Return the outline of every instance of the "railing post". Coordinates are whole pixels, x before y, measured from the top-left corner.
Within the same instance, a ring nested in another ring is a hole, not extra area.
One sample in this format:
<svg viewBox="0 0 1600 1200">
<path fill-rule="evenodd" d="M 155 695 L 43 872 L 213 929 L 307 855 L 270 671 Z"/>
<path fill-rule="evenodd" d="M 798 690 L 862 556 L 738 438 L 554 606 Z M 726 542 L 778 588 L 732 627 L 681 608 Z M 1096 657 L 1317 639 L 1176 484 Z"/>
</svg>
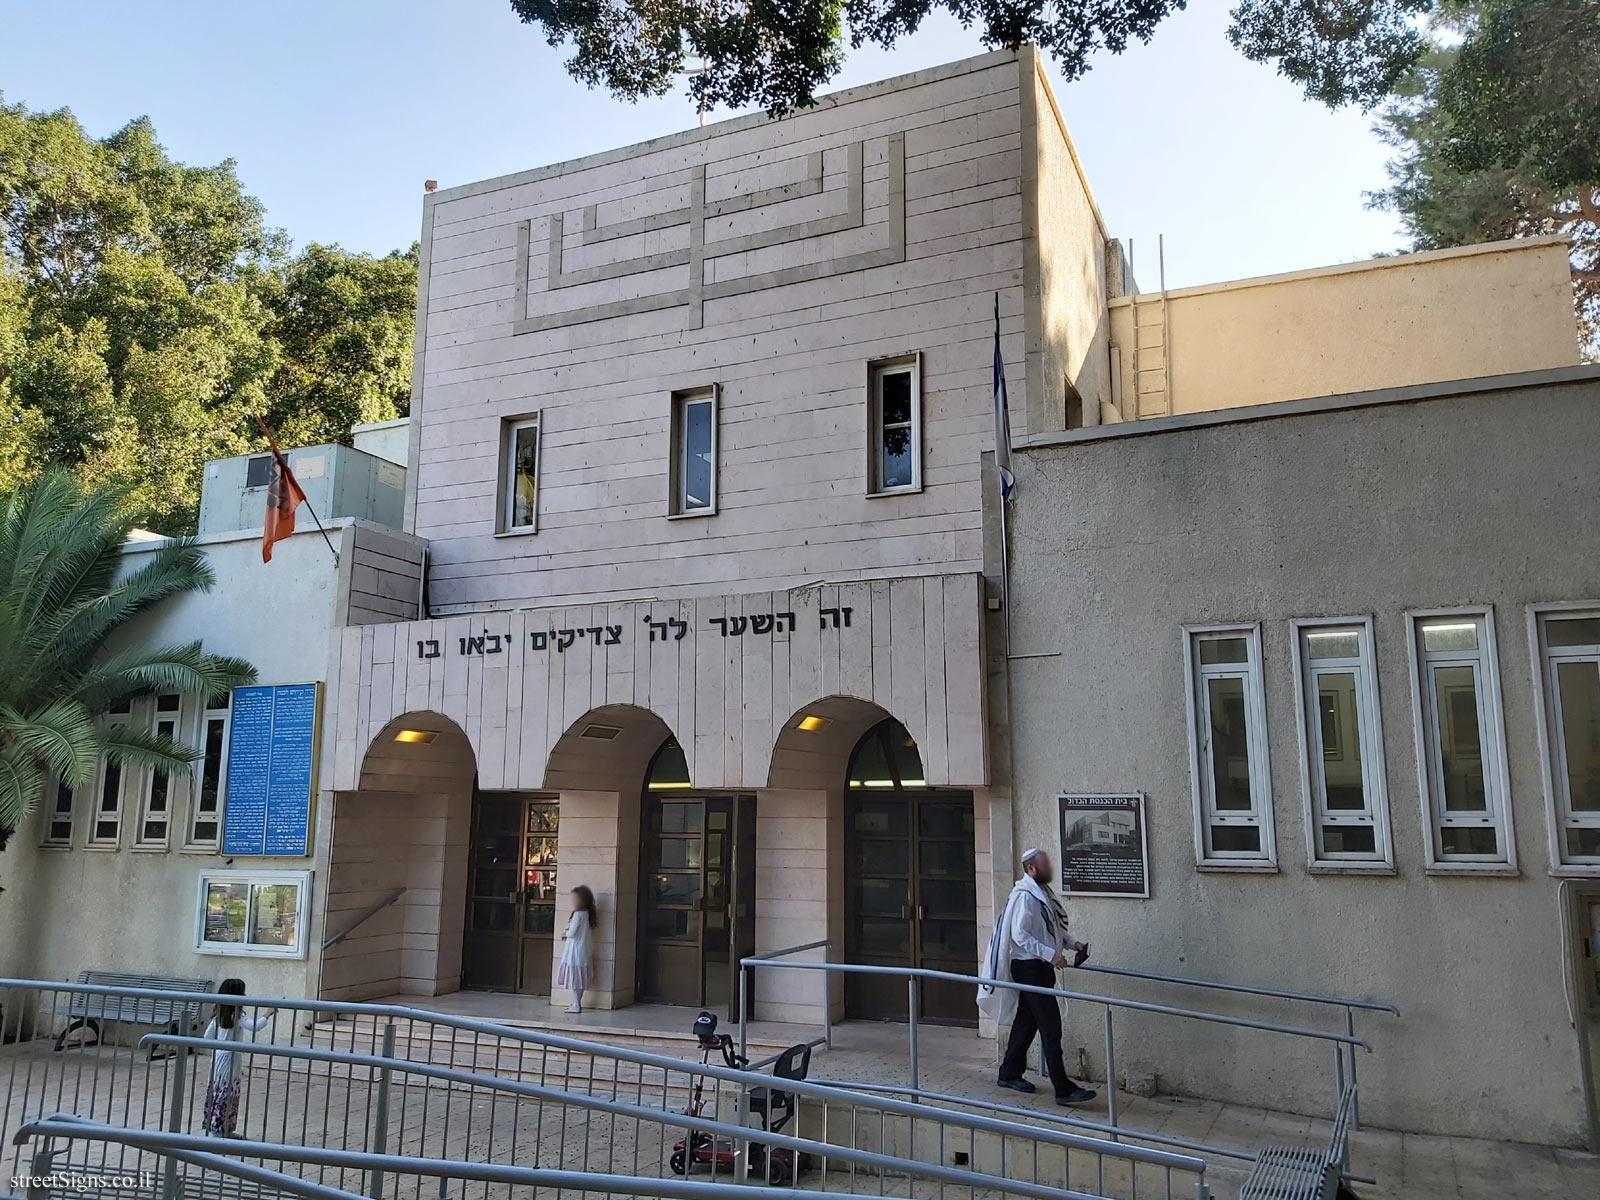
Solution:
<svg viewBox="0 0 1600 1200">
<path fill-rule="evenodd" d="M 918 1008 L 917 979 L 914 975 L 908 979 L 908 1025 L 910 1086 L 914 1089 L 919 1088 L 918 1049 Z"/>
<path fill-rule="evenodd" d="M 1115 1129 L 1118 1123 L 1117 1107 L 1116 1073 L 1114 1055 L 1113 1018 L 1111 1005 L 1105 1005 L 1103 1009 L 1104 1013 L 1104 1037 L 1106 1072 L 1105 1082 L 1109 1123 Z M 1110 1136 L 1112 1141 L 1120 1140 L 1114 1131 Z"/>
<path fill-rule="evenodd" d="M 1347 1047 L 1349 1056 L 1349 1080 L 1352 1093 L 1351 1126 L 1352 1130 L 1359 1129 L 1359 1092 L 1357 1082 L 1357 1047 L 1350 1043 Z M 1354 1038 L 1353 1010 L 1346 1005 L 1346 1034 Z"/>
<path fill-rule="evenodd" d="M 749 968 L 741 962 L 739 985 L 739 1051 L 741 1059 L 748 1060 L 748 1022 L 747 1017 L 749 1006 Z"/>
<path fill-rule="evenodd" d="M 822 950 L 824 968 L 823 973 L 823 1032 L 825 1048 L 832 1049 L 831 991 L 833 974 L 826 969 L 830 961 L 831 944 L 824 943 Z"/>
<path fill-rule="evenodd" d="M 177 1053 L 167 1060 L 172 1064 L 172 1080 L 170 1089 L 167 1131 L 175 1134 L 183 1132 L 185 1093 L 185 1070 L 190 1057 L 187 1047 L 175 1047 Z M 169 1155 L 165 1161 L 161 1194 L 162 1200 L 178 1200 L 180 1193 L 178 1174 L 178 1159 Z"/>
<path fill-rule="evenodd" d="M 54 1172 L 54 1158 L 53 1139 L 49 1137 L 41 1139 L 39 1147 L 32 1157 L 30 1165 L 31 1176 L 26 1189 L 27 1200 L 47 1200 L 50 1195 L 50 1188 L 45 1179 Z"/>
<path fill-rule="evenodd" d="M 381 1155 L 387 1153 L 387 1131 L 389 1120 L 389 1098 L 392 1075 L 392 1069 L 387 1064 L 379 1070 L 371 1142 L 373 1154 Z M 370 1169 L 367 1194 L 374 1200 L 381 1200 L 384 1184 L 384 1173 L 380 1167 Z M 384 1027 L 382 1042 L 382 1057 L 387 1060 L 393 1059 L 396 1033 L 394 1024 L 391 1019 Z"/>
</svg>

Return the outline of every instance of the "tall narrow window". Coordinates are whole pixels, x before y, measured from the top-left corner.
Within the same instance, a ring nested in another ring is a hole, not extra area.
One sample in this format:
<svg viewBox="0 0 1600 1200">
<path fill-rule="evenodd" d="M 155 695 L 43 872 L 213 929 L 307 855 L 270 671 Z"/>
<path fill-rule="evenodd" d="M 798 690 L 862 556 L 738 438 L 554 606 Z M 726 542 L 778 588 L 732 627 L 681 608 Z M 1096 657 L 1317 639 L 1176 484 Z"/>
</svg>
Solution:
<svg viewBox="0 0 1600 1200">
<path fill-rule="evenodd" d="M 499 520 L 500 532 L 533 532 L 537 525 L 537 512 L 540 422 L 537 416 L 504 422 L 502 434 L 501 511 Z"/>
<path fill-rule="evenodd" d="M 1307 807 L 1307 836 L 1310 862 L 1327 866 L 1393 868 L 1380 718 L 1370 620 L 1359 619 L 1335 622 L 1303 621 L 1294 623 L 1299 658 L 1301 731 L 1300 739 Z"/>
<path fill-rule="evenodd" d="M 673 398 L 671 492 L 669 511 L 672 516 L 710 515 L 715 512 L 717 499 L 717 391 L 713 388 L 675 394 Z"/>
<path fill-rule="evenodd" d="M 144 793 L 135 846 L 141 849 L 164 849 L 168 846 L 173 793 L 171 776 L 160 768 L 149 771 L 148 786 Z M 177 741 L 182 709 L 181 696 L 167 692 L 155 698 L 151 729 L 157 734 Z"/>
<path fill-rule="evenodd" d="M 917 491 L 922 485 L 920 371 L 917 358 L 874 364 L 869 371 L 869 456 L 868 491 L 873 495 Z"/>
<path fill-rule="evenodd" d="M 100 849 L 116 849 L 120 843 L 121 822 L 128 772 L 122 764 L 102 756 L 97 780 L 88 847 Z M 131 718 L 131 703 L 123 702 L 111 708 L 105 720 L 108 725 L 126 725 Z"/>
<path fill-rule="evenodd" d="M 73 827 L 74 789 L 57 780 L 49 790 L 51 805 L 45 816 L 44 833 L 41 844 L 50 847 L 67 847 L 71 845 Z"/>
<path fill-rule="evenodd" d="M 195 789 L 188 834 L 184 848 L 195 850 L 215 850 L 219 841 L 224 782 L 226 777 L 226 761 L 231 697 L 225 692 L 221 697 L 211 701 L 202 719 L 200 734 L 203 759 L 192 773 Z"/>
<path fill-rule="evenodd" d="M 1262 682 L 1259 626 L 1188 630 L 1188 670 L 1191 686 L 1191 745 L 1193 766 L 1197 860 L 1204 866 L 1270 869 L 1276 865 L 1271 788 Z"/>
<path fill-rule="evenodd" d="M 1539 653 L 1542 669 L 1544 751 L 1553 810 L 1553 829 L 1557 865 L 1600 870 L 1600 611 L 1553 610 L 1536 613 Z"/>
<path fill-rule="evenodd" d="M 1515 868 L 1492 614 L 1485 610 L 1410 614 L 1423 814 L 1428 837 L 1428 865 L 1431 870 L 1505 872 Z"/>
</svg>

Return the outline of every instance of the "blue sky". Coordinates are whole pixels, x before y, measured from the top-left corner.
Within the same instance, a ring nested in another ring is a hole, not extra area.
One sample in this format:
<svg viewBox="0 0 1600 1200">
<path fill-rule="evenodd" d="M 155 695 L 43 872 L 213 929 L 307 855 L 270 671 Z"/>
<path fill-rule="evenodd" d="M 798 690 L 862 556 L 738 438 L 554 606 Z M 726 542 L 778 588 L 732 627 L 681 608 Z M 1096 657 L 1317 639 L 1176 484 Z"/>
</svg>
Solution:
<svg viewBox="0 0 1600 1200">
<path fill-rule="evenodd" d="M 312 239 L 380 253 L 410 243 L 417 236 L 424 179 L 454 185 L 622 145 L 692 125 L 696 115 L 682 94 L 633 106 L 587 90 L 564 75 L 564 55 L 516 20 L 505 0 L 274 0 L 273 4 L 191 0 L 0 0 L 0 93 L 33 109 L 69 106 L 93 135 L 104 135 L 136 115 L 149 115 L 172 155 L 193 164 L 235 157 L 245 185 L 300 245 Z M 1392 214 L 1365 212 L 1362 192 L 1383 186 L 1386 151 L 1358 110 L 1329 113 L 1265 67 L 1246 62 L 1225 42 L 1225 0 L 1197 0 L 1162 25 L 1151 44 L 1099 57 L 1089 75 L 1069 85 L 1053 74 L 1057 97 L 1112 235 L 1133 240 L 1140 285 L 1155 287 L 1157 235 L 1165 234 L 1168 286 L 1175 287 L 1358 259 L 1404 245 Z M 871 49 L 854 54 L 835 87 L 870 81 L 981 52 L 977 34 L 942 18 L 890 53 Z"/>
</svg>

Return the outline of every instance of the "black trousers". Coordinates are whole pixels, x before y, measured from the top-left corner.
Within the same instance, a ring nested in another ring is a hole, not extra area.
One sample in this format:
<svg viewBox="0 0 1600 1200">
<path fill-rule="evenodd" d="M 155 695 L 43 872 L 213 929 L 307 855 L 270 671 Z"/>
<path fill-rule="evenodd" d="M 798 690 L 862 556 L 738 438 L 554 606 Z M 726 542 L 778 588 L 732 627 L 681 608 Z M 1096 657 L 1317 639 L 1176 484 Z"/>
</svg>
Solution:
<svg viewBox="0 0 1600 1200">
<path fill-rule="evenodd" d="M 1062 1050 L 1062 1028 L 1059 1002 L 1054 996 L 1019 991 L 1017 1010 L 998 1075 L 1003 1080 L 1022 1078 L 1025 1072 L 1027 1055 L 1036 1034 L 1040 1039 L 1046 1068 L 1057 1096 L 1065 1096 L 1075 1085 L 1066 1072 Z M 1011 960 L 1011 978 L 1018 983 L 1053 988 L 1056 984 L 1055 969 L 1048 963 L 1037 960 Z"/>
</svg>

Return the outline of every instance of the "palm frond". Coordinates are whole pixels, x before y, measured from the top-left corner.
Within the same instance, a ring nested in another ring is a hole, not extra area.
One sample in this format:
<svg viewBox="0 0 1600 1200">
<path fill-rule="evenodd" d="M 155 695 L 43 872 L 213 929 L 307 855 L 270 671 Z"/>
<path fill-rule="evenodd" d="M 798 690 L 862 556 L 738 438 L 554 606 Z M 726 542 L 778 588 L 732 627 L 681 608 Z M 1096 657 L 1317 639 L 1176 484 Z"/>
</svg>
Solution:
<svg viewBox="0 0 1600 1200">
<path fill-rule="evenodd" d="M 100 741 L 93 719 L 82 705 L 64 698 L 39 712 L 24 714 L 9 706 L 0 705 L 0 741 L 18 747 L 43 769 L 70 786 L 81 786 L 93 776 L 99 755 Z"/>
<path fill-rule="evenodd" d="M 72 695 L 91 712 L 103 712 L 115 703 L 156 692 L 175 692 L 186 696 L 210 698 L 254 681 L 256 670 L 242 659 L 206 654 L 198 641 L 182 645 L 151 649 L 133 648 L 116 653 L 88 670 L 77 682 Z"/>
<path fill-rule="evenodd" d="M 102 727 L 99 732 L 100 745 L 109 760 L 127 766 L 161 771 L 170 775 L 187 774 L 191 764 L 203 757 L 203 751 L 183 744 L 170 737 L 128 725 L 113 724 Z"/>
<path fill-rule="evenodd" d="M 17 828 L 36 806 L 43 788 L 44 778 L 36 763 L 21 747 L 11 743 L 0 744 L 0 838 Z"/>
</svg>

